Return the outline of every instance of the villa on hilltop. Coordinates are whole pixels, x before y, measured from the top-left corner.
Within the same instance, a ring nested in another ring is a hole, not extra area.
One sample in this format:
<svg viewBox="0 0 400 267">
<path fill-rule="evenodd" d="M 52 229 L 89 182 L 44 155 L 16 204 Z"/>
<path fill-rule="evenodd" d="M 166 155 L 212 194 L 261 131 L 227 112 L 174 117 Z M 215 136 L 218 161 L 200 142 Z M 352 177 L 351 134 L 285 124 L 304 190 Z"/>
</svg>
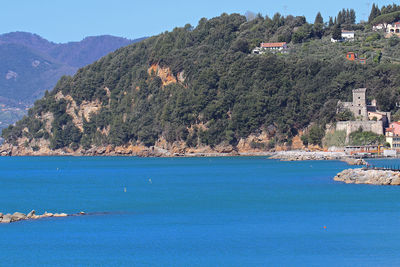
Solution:
<svg viewBox="0 0 400 267">
<path fill-rule="evenodd" d="M 396 22 L 392 23 L 382 23 L 373 26 L 373 30 L 377 31 L 380 30 L 384 30 L 386 34 L 385 33 L 385 38 L 389 38 L 394 35 L 400 37 L 400 22 Z"/>
<path fill-rule="evenodd" d="M 346 142 L 348 142 L 350 134 L 360 129 L 364 131 L 369 131 L 383 136 L 385 127 L 388 127 L 391 119 L 391 115 L 390 112 L 384 112 L 378 110 L 376 104 L 377 104 L 375 99 L 368 106 L 366 99 L 366 88 L 360 88 L 352 90 L 353 96 L 353 102 L 343 102 L 339 100 L 337 104 L 337 113 L 344 112 L 342 111 L 349 110 L 354 116 L 355 120 L 351 121 L 341 121 L 336 123 L 336 130 L 346 131 Z"/>
<path fill-rule="evenodd" d="M 262 54 L 266 52 L 266 51 L 277 52 L 286 52 L 287 48 L 287 43 L 285 42 L 277 42 L 273 43 L 261 43 L 259 47 L 254 48 L 252 51 L 253 54 Z"/>
</svg>

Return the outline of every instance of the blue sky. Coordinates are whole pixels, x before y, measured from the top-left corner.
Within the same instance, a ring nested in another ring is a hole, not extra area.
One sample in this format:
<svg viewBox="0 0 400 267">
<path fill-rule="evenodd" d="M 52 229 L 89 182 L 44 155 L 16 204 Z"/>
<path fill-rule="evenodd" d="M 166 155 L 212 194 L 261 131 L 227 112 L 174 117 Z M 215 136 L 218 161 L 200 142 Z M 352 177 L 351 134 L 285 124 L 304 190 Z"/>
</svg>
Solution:
<svg viewBox="0 0 400 267">
<path fill-rule="evenodd" d="M 219 15 L 224 12 L 229 13 L 238 13 L 243 14 L 248 11 L 271 16 L 276 12 L 286 15 L 305 15 L 308 21 L 313 21 L 317 12 L 321 12 L 325 21 L 330 16 L 335 16 L 341 8 L 352 8 L 356 10 L 357 20 L 365 20 L 368 16 L 373 2 L 380 6 L 392 3 L 391 1 L 371 1 L 353 0 L 319 1 L 313 0 L 309 1 L 287 0 L 274 1 L 270 0 L 220 0 L 199 0 L 195 1 L 185 0 L 155 0 L 149 1 L 121 0 L 13 0 L 11 1 L 2 1 L 0 12 L 0 33 L 15 31 L 26 31 L 36 33 L 51 41 L 56 42 L 78 41 L 88 36 L 107 34 L 125 37 L 132 39 L 141 37 L 154 35 L 189 23 L 195 26 L 202 17 L 211 18 Z"/>
</svg>

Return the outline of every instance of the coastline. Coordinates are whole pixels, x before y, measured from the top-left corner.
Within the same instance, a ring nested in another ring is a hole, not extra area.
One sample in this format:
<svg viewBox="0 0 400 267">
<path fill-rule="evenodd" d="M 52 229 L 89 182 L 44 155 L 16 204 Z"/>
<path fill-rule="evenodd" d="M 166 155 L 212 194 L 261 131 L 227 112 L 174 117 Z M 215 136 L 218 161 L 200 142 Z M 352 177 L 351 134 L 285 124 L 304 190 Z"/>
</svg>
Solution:
<svg viewBox="0 0 400 267">
<path fill-rule="evenodd" d="M 284 161 L 298 161 L 321 160 L 340 160 L 352 165 L 366 165 L 365 161 L 361 159 L 356 159 L 347 155 L 343 152 L 339 152 L 299 150 L 264 151 L 257 149 L 239 149 L 228 146 L 220 146 L 213 148 L 208 147 L 172 149 L 166 149 L 154 146 L 152 147 L 147 147 L 139 145 L 135 146 L 123 146 L 111 147 L 113 146 L 91 148 L 87 150 L 81 149 L 74 151 L 70 149 L 63 149 L 51 150 L 47 148 L 42 148 L 37 151 L 34 151 L 19 147 L 6 144 L 0 147 L 0 156 L 120 156 L 153 157 L 215 157 L 234 157 L 257 156 L 266 156 L 270 159 L 274 159 Z"/>
</svg>

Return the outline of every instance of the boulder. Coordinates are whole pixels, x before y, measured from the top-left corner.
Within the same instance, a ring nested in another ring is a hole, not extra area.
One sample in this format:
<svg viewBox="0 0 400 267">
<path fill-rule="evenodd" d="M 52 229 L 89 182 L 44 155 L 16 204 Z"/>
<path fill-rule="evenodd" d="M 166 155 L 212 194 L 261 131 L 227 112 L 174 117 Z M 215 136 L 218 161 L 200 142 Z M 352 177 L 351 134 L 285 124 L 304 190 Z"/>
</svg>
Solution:
<svg viewBox="0 0 400 267">
<path fill-rule="evenodd" d="M 32 218 L 35 214 L 35 210 L 33 210 L 27 214 L 27 218 Z"/>
<path fill-rule="evenodd" d="M 10 214 L 5 214 L 7 215 L 3 215 L 1 223 L 10 223 L 11 221 L 11 219 L 12 215 Z"/>
<path fill-rule="evenodd" d="M 66 217 L 69 215 L 65 213 L 56 213 L 52 216 L 55 217 Z"/>
<path fill-rule="evenodd" d="M 13 222 L 23 220 L 24 220 L 28 217 L 24 214 L 19 212 L 15 212 L 11 217 L 11 221 Z"/>
</svg>

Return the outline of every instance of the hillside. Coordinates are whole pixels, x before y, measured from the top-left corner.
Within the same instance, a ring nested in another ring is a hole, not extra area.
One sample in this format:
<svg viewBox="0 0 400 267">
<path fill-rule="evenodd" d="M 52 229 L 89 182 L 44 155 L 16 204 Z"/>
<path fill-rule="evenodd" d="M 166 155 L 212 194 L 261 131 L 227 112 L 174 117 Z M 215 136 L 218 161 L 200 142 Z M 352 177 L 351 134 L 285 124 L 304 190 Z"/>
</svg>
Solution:
<svg viewBox="0 0 400 267">
<path fill-rule="evenodd" d="M 336 120 L 336 104 L 338 100 L 350 100 L 352 88 L 368 87 L 369 99 L 376 98 L 381 110 L 395 111 L 399 96 L 400 81 L 396 53 L 400 45 L 380 37 L 370 38 L 375 34 L 365 25 L 357 25 L 349 18 L 347 26 L 357 30 L 357 40 L 353 43 L 331 43 L 329 39 L 335 25 L 320 27 L 319 23 L 309 24 L 301 17 L 275 15 L 272 19 L 259 16 L 252 20 L 238 14 L 224 15 L 208 20 L 202 18 L 196 28 L 187 25 L 120 49 L 81 69 L 72 77 L 65 76 L 58 81 L 56 87 L 30 109 L 28 116 L 2 132 L 11 154 L 113 154 L 137 154 L 144 151 L 185 154 L 193 152 L 229 152 L 264 151 L 268 149 L 295 146 L 301 146 L 300 134 L 312 124 L 323 132 L 325 124 Z M 254 55 L 249 52 L 262 41 L 283 41 L 291 42 L 288 54 L 272 53 Z M 345 53 L 356 49 L 367 57 L 367 64 L 363 65 L 345 60 Z"/>
<path fill-rule="evenodd" d="M 123 38 L 108 36 L 103 36 L 89 37 L 79 42 L 73 42 L 62 44 L 56 44 L 48 41 L 38 35 L 24 32 L 15 32 L 0 35 L 0 58 L 2 59 L 0 63 L 0 104 L 2 108 L 0 112 L 0 129 L 5 125 L 13 123 L 25 113 L 25 109 L 33 104 L 33 102 L 43 96 L 44 92 L 52 89 L 61 76 L 74 74 L 78 68 L 91 63 L 105 55 L 119 48 L 140 40 L 130 40 Z"/>
</svg>

